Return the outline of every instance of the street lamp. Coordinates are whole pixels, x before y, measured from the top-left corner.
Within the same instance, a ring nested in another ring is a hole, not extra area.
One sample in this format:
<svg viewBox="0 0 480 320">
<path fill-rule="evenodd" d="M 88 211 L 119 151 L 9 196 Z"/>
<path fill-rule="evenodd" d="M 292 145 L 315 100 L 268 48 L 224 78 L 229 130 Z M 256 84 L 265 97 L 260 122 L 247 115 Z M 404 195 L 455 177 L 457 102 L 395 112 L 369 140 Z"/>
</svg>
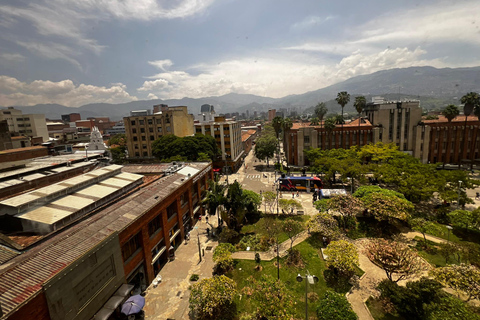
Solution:
<svg viewBox="0 0 480 320">
<path fill-rule="evenodd" d="M 450 230 L 454 229 L 453 228 L 452 226 L 447 225 L 446 228 L 448 229 L 447 234 L 447 240 L 449 243 L 449 238 Z"/>
<path fill-rule="evenodd" d="M 312 285 L 318 282 L 319 280 L 317 276 L 308 274 L 304 276 L 301 276 L 299 273 L 296 278 L 297 282 L 302 282 L 304 278 L 305 280 L 305 320 L 308 320 L 308 283 L 312 284 Z"/>
<path fill-rule="evenodd" d="M 457 208 L 460 209 L 460 196 L 462 181 L 459 180 L 458 182 L 459 184 L 458 191 L 457 204 Z"/>
<path fill-rule="evenodd" d="M 85 145 L 85 149 L 86 155 L 85 161 L 88 161 L 88 145 Z"/>
</svg>

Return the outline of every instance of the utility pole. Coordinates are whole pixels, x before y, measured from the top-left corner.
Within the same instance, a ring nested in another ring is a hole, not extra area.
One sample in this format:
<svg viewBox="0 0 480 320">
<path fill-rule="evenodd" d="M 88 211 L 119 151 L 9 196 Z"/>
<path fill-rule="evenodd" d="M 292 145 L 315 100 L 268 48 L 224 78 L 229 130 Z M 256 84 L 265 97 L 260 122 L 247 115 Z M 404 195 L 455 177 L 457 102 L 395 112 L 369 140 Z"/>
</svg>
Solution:
<svg viewBox="0 0 480 320">
<path fill-rule="evenodd" d="M 199 257 L 201 263 L 202 261 L 201 250 L 199 237 L 198 226 L 197 229 L 197 241 L 198 245 Z"/>
</svg>

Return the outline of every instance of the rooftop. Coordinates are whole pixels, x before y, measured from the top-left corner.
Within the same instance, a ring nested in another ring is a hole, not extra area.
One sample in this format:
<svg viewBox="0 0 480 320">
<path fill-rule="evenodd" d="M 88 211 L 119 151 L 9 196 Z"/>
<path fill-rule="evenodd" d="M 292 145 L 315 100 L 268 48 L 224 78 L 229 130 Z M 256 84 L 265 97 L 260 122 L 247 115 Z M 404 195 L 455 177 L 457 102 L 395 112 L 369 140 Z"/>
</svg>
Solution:
<svg viewBox="0 0 480 320">
<path fill-rule="evenodd" d="M 5 317 L 39 292 L 44 284 L 62 270 L 85 254 L 93 247 L 114 233 L 121 231 L 141 217 L 146 212 L 158 203 L 162 201 L 190 179 L 195 179 L 196 175 L 189 177 L 179 173 L 175 173 L 154 182 L 150 185 L 119 200 L 107 208 L 100 211 L 70 228 L 63 231 L 21 255 L 13 258 L 8 264 L 0 265 L 0 303 Z M 200 171 L 211 167 L 211 163 L 193 163 L 187 166 Z"/>
<path fill-rule="evenodd" d="M 321 122 L 319 122 L 320 124 L 315 126 L 311 126 L 311 122 L 297 122 L 293 123 L 292 130 L 297 130 L 301 128 L 307 127 L 320 128 L 324 128 L 323 126 L 325 121 Z M 359 118 L 358 118 L 351 121 L 347 122 L 343 125 L 344 128 L 353 127 L 358 127 L 359 125 Z M 362 122 L 360 123 L 360 127 L 371 127 L 372 125 L 367 118 L 362 118 Z M 336 125 L 336 129 L 341 127 L 340 123 Z"/>
</svg>

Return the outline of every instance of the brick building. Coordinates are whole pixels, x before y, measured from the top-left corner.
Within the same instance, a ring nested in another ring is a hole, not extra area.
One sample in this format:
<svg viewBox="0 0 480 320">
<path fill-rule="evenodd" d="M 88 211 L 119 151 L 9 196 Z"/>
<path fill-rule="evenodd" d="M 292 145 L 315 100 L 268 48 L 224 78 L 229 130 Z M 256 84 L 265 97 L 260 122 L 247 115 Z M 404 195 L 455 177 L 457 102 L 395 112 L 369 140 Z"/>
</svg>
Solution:
<svg viewBox="0 0 480 320">
<path fill-rule="evenodd" d="M 26 248 L 17 245 L 15 249 L 4 246 L 0 247 L 0 304 L 3 314 L 2 319 L 91 319 L 96 314 L 114 312 L 102 307 L 107 303 L 122 300 L 121 290 L 127 282 L 131 285 L 127 291 L 141 292 L 152 281 L 163 265 L 185 237 L 186 230 L 194 225 L 199 214 L 204 212 L 200 202 L 207 189 L 207 179 L 212 178 L 212 166 L 208 162 L 173 166 L 168 172 L 175 172 L 162 178 L 149 177 L 145 179 L 143 184 L 89 213 L 88 217 L 43 238 Z M 13 243 L 12 239 L 2 235 L 2 244 Z M 138 173 L 138 165 L 134 168 Z M 153 171 L 150 165 L 148 171 Z"/>
</svg>

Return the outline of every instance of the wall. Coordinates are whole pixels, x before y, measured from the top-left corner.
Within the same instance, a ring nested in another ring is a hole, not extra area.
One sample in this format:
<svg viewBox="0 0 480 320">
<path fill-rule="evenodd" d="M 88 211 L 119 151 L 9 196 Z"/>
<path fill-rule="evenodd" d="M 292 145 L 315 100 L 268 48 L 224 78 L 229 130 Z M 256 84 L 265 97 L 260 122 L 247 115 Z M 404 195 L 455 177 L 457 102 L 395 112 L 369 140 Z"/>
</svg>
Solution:
<svg viewBox="0 0 480 320">
<path fill-rule="evenodd" d="M 48 148 L 39 146 L 37 147 L 32 147 L 16 149 L 12 149 L 0 152 L 0 163 L 5 162 L 10 162 L 22 160 L 30 159 L 38 157 L 48 156 Z"/>
</svg>

